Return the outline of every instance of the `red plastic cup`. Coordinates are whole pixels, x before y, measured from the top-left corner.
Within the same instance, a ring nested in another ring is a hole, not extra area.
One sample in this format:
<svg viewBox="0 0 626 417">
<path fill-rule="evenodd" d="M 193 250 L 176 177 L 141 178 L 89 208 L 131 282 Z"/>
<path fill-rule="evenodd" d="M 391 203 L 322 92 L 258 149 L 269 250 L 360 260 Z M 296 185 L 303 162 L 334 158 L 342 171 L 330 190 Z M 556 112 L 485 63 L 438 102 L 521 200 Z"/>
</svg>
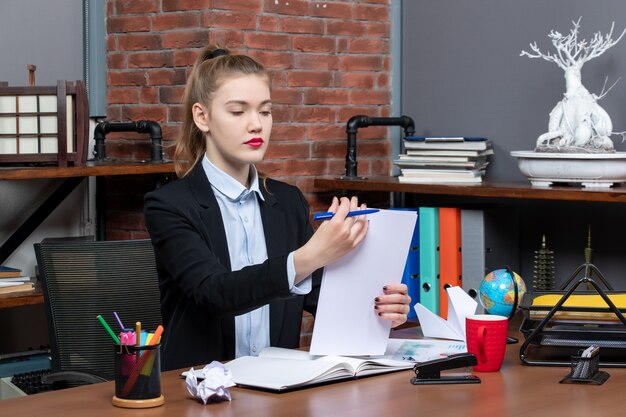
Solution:
<svg viewBox="0 0 626 417">
<path fill-rule="evenodd" d="M 492 372 L 499 371 L 502 365 L 505 353 L 508 328 L 508 321 L 507 317 L 496 315 L 481 314 L 466 317 L 466 339 L 468 352 L 475 355 L 478 363 L 472 368 L 477 372 Z"/>
</svg>

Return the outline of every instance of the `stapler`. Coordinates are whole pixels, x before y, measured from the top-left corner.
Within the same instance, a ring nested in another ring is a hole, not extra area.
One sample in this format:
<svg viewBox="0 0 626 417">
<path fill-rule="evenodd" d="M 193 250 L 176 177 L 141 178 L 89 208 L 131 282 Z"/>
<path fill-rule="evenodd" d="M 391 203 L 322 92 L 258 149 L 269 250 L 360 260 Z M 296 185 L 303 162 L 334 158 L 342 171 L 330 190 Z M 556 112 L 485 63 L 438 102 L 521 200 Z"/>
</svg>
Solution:
<svg viewBox="0 0 626 417">
<path fill-rule="evenodd" d="M 468 353 L 461 353 L 448 356 L 444 358 L 416 364 L 414 367 L 415 377 L 411 379 L 411 383 L 415 385 L 436 384 L 458 384 L 481 383 L 480 378 L 474 375 L 459 375 L 441 376 L 441 371 L 458 368 L 473 366 L 477 364 L 477 360 L 474 354 Z"/>
</svg>

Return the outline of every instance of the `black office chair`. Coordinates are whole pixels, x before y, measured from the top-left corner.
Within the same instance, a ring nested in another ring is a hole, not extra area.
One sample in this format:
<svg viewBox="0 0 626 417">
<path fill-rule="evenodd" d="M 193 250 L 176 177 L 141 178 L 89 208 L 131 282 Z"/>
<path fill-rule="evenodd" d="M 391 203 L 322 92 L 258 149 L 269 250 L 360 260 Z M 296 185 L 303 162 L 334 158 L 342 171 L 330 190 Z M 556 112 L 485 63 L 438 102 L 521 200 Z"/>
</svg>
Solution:
<svg viewBox="0 0 626 417">
<path fill-rule="evenodd" d="M 52 356 L 52 372 L 47 377 L 47 382 L 72 381 L 71 385 L 75 385 L 112 380 L 114 376 L 114 341 L 96 318 L 100 313 L 117 335 L 121 329 L 112 313 L 117 312 L 124 325 L 129 328 L 134 328 L 136 322 L 140 320 L 143 329 L 154 330 L 161 322 L 159 289 L 153 249 L 149 239 L 117 241 L 97 241 L 44 239 L 41 243 L 34 245 L 44 297 Z"/>
</svg>

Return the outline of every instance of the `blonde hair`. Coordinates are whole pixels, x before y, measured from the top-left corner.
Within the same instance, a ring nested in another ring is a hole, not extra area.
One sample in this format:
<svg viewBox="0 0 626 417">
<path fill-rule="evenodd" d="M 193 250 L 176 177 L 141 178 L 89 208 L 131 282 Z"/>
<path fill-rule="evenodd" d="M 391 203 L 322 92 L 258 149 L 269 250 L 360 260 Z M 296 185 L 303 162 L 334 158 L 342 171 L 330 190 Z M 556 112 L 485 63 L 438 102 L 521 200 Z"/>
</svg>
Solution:
<svg viewBox="0 0 626 417">
<path fill-rule="evenodd" d="M 206 150 L 206 144 L 203 132 L 198 129 L 193 120 L 192 108 L 195 103 L 200 103 L 209 107 L 215 93 L 226 78 L 239 74 L 246 75 L 255 74 L 266 78 L 269 86 L 269 77 L 264 67 L 252 58 L 245 55 L 229 55 L 227 50 L 213 46 L 209 46 L 202 50 L 197 58 L 187 81 L 184 94 L 183 108 L 184 118 L 180 135 L 176 143 L 174 153 L 174 161 L 176 173 L 179 178 L 185 177 L 202 157 Z"/>
</svg>

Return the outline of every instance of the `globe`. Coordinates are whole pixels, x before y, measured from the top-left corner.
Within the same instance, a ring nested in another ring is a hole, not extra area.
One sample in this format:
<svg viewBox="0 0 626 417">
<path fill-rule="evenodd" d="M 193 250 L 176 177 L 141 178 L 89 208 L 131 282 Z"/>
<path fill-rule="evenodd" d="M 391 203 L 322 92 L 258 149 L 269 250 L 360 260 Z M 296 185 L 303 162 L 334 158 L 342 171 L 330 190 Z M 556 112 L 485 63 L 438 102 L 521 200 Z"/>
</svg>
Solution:
<svg viewBox="0 0 626 417">
<path fill-rule="evenodd" d="M 481 304 L 488 313 L 498 315 L 509 317 L 513 312 L 515 300 L 515 287 L 511 274 L 513 274 L 517 286 L 518 294 L 518 305 L 526 291 L 526 285 L 520 276 L 516 273 L 507 269 L 498 269 L 487 274 L 480 284 L 479 291 L 479 299 Z"/>
</svg>

